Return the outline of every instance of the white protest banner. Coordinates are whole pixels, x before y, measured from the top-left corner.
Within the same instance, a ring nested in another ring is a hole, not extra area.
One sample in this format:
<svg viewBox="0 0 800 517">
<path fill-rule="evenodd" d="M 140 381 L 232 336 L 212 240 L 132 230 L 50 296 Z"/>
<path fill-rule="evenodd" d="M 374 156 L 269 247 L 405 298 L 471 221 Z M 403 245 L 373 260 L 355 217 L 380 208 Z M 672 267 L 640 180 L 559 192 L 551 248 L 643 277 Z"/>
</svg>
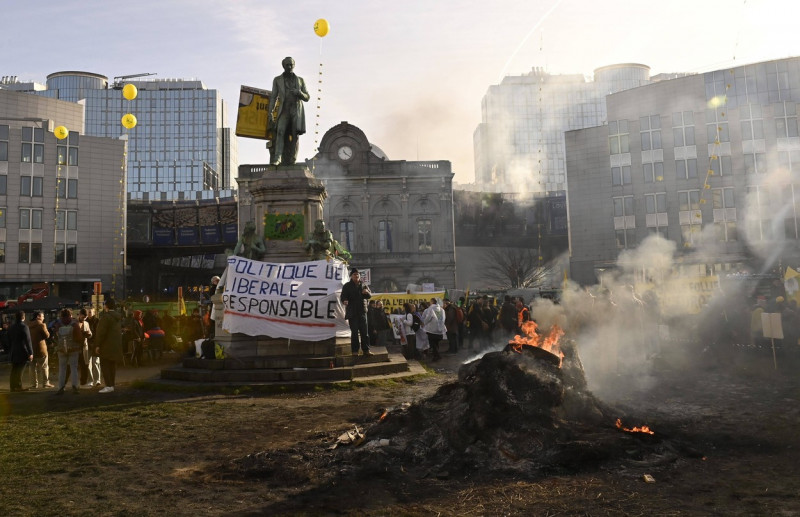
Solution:
<svg viewBox="0 0 800 517">
<path fill-rule="evenodd" d="M 288 263 L 260 262 L 237 256 L 229 256 L 222 299 L 225 308 L 222 328 L 232 333 L 241 333 L 253 336 L 266 336 L 311 341 L 319 341 L 336 336 L 345 338 L 351 334 L 345 318 L 344 308 L 339 299 L 343 284 L 349 280 L 346 263 L 337 260 Z"/>
</svg>

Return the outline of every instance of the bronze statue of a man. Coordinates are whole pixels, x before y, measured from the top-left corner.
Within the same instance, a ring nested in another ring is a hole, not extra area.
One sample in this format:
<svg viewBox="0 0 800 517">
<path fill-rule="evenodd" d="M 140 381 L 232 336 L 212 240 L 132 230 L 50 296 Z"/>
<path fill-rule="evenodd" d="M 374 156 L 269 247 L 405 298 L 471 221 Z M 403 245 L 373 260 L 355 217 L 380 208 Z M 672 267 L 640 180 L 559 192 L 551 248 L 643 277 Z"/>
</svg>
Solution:
<svg viewBox="0 0 800 517">
<path fill-rule="evenodd" d="M 310 97 L 306 88 L 305 81 L 294 73 L 295 61 L 290 57 L 286 57 L 282 62 L 284 72 L 273 80 L 272 93 L 270 98 L 268 111 L 269 125 L 273 128 L 274 139 L 272 147 L 271 160 L 271 165 L 291 165 L 296 163 L 299 147 L 299 141 L 298 136 L 306 132 L 305 118 L 303 102 L 307 102 Z"/>
</svg>

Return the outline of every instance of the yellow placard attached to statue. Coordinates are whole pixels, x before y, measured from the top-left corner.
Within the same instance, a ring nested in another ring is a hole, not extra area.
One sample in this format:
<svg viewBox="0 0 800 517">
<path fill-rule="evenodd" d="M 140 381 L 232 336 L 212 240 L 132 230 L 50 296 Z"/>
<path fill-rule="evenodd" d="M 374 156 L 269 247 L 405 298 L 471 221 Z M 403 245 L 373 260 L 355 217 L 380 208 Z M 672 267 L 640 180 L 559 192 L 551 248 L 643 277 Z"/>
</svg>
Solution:
<svg viewBox="0 0 800 517">
<path fill-rule="evenodd" d="M 242 85 L 240 92 L 236 129 L 236 135 L 243 137 L 270 140 L 273 138 L 272 132 L 268 122 L 269 100 L 271 95 L 270 91 Z"/>
</svg>

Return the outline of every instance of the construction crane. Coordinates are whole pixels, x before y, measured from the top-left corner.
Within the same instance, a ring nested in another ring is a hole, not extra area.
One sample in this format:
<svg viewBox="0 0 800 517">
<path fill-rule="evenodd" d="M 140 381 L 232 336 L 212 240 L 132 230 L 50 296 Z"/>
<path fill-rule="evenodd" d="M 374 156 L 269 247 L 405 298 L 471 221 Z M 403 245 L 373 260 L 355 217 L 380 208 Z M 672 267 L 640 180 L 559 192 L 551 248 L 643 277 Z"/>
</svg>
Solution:
<svg viewBox="0 0 800 517">
<path fill-rule="evenodd" d="M 129 79 L 148 76 L 157 75 L 157 73 L 142 73 L 138 74 L 128 75 L 114 77 L 113 88 L 121 88 L 123 82 Z"/>
</svg>

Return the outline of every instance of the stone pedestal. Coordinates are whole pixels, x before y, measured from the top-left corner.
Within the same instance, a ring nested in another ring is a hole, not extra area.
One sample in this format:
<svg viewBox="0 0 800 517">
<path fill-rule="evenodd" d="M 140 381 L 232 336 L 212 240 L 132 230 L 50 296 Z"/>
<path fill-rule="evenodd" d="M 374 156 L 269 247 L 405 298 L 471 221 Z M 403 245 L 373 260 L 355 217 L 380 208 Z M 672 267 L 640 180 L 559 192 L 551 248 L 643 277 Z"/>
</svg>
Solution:
<svg viewBox="0 0 800 517">
<path fill-rule="evenodd" d="M 327 195 L 324 185 L 310 171 L 305 165 L 298 164 L 286 166 L 268 166 L 260 176 L 247 179 L 246 186 L 252 197 L 252 211 L 258 234 L 264 236 L 264 219 L 266 214 L 302 214 L 304 222 L 303 234 L 301 240 L 266 240 L 267 254 L 265 260 L 272 262 L 296 262 L 308 260 L 308 254 L 304 247 L 306 237 L 313 231 L 315 220 L 323 218 L 323 202 Z"/>
<path fill-rule="evenodd" d="M 303 214 L 302 238 L 295 240 L 265 240 L 267 251 L 264 261 L 285 263 L 307 261 L 309 257 L 305 247 L 306 236 L 313 231 L 315 220 L 323 218 L 323 205 L 326 194 L 324 185 L 302 164 L 282 166 L 252 166 L 247 168 L 247 172 L 240 170 L 239 185 L 250 194 L 250 212 L 259 235 L 264 235 L 264 223 L 266 214 Z M 255 357 L 288 355 L 295 356 L 314 356 L 337 357 L 350 354 L 349 338 L 332 338 L 317 342 L 313 342 L 263 336 L 249 336 L 242 334 L 231 334 L 222 329 L 224 309 L 220 294 L 213 297 L 216 322 L 215 338 L 225 349 L 227 355 L 231 357 Z"/>
</svg>

